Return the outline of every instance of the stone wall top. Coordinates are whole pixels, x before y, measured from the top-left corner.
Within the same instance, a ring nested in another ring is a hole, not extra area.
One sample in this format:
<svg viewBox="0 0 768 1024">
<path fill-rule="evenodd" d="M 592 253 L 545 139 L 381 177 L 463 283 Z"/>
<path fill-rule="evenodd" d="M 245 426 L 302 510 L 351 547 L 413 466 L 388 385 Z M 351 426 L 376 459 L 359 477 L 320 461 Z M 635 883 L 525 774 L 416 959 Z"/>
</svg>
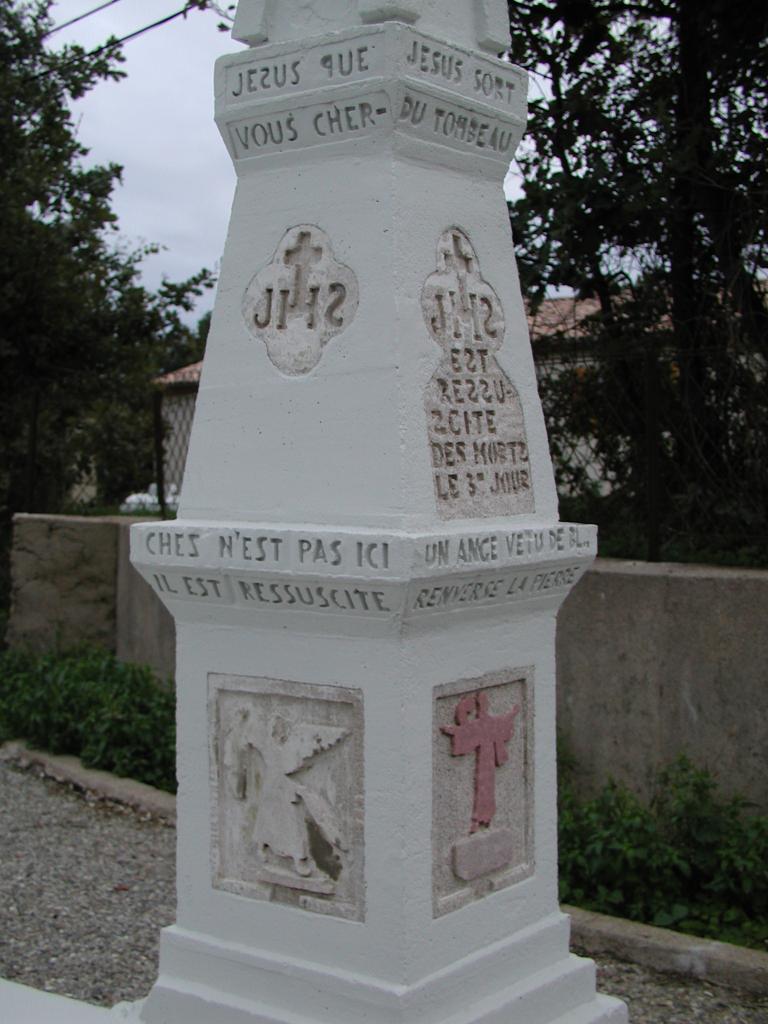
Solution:
<svg viewBox="0 0 768 1024">
<path fill-rule="evenodd" d="M 509 28 L 506 4 L 499 0 L 476 0 L 471 5 L 459 0 L 278 0 L 240 0 L 232 34 L 234 38 L 251 46 L 302 39 L 315 35 L 388 21 L 400 21 L 413 25 L 423 31 L 468 47 L 497 54 L 509 47 Z"/>
</svg>

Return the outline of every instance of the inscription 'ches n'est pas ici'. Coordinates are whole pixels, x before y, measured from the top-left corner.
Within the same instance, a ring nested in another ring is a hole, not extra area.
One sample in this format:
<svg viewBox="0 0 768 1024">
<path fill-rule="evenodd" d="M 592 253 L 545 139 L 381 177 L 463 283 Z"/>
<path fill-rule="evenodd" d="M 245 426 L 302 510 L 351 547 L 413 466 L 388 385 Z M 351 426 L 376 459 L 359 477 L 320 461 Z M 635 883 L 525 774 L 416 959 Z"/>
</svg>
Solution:
<svg viewBox="0 0 768 1024">
<path fill-rule="evenodd" d="M 488 516 L 527 513 L 534 510 L 530 462 L 522 408 L 518 392 L 495 358 L 504 338 L 505 321 L 500 299 L 489 283 L 481 276 L 477 254 L 466 232 L 456 227 L 443 231 L 437 246 L 437 271 L 428 277 L 422 293 L 422 308 L 429 332 L 444 354 L 426 389 L 425 403 L 435 494 L 439 513 L 443 518 Z"/>
</svg>

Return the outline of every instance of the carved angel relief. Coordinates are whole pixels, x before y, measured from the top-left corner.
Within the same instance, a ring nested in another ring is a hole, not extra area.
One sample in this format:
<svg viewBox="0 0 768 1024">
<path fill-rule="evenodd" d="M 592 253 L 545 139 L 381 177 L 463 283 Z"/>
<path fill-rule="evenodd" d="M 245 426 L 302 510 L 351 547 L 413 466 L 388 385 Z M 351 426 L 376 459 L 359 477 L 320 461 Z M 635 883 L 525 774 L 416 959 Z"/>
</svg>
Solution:
<svg viewBox="0 0 768 1024">
<path fill-rule="evenodd" d="M 422 308 L 429 334 L 444 352 L 437 369 L 426 388 L 425 402 L 436 502 L 441 518 L 498 516 L 533 512 L 534 506 L 530 461 L 522 407 L 518 391 L 495 357 L 505 337 L 505 316 L 498 294 L 481 274 L 478 256 L 466 232 L 456 227 L 445 230 L 437 243 L 437 271 L 429 276 L 422 291 Z"/>
<path fill-rule="evenodd" d="M 248 895 L 297 904 L 305 908 L 360 919 L 362 912 L 362 770 L 360 702 L 353 691 L 261 680 L 216 678 L 212 707 L 216 740 L 212 754 L 214 774 L 214 885 Z"/>
<path fill-rule="evenodd" d="M 243 318 L 249 331 L 265 343 L 270 361 L 283 373 L 293 376 L 306 374 L 317 365 L 328 342 L 346 328 L 354 318 L 358 303 L 357 280 L 352 270 L 335 259 L 327 234 L 315 225 L 300 225 L 287 230 L 270 263 L 255 275 L 247 287 L 242 304 Z"/>
<path fill-rule="evenodd" d="M 307 891 L 334 893 L 336 866 L 341 864 L 339 853 L 347 848 L 341 821 L 324 793 L 298 781 L 301 771 L 350 734 L 348 730 L 308 723 L 295 723 L 277 713 L 265 720 L 244 708 L 223 739 L 225 773 L 235 799 L 256 802 L 256 815 L 250 840 L 253 856 L 259 862 L 259 879 Z M 314 826 L 330 848 L 321 869 L 310 849 L 309 830 Z"/>
</svg>

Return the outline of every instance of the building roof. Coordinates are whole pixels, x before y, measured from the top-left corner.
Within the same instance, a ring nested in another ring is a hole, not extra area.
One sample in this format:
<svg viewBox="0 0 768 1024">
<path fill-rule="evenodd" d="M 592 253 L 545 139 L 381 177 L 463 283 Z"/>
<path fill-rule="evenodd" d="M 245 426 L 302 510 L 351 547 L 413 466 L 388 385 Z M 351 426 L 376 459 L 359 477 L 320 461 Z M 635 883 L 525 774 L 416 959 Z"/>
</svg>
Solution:
<svg viewBox="0 0 768 1024">
<path fill-rule="evenodd" d="M 544 299 L 534 314 L 529 312 L 527 318 L 532 341 L 566 337 L 580 338 L 584 333 L 583 321 L 598 312 L 601 306 L 597 298 L 579 299 L 572 296 Z M 155 378 L 154 383 L 164 390 L 197 386 L 201 376 L 202 361 L 198 361 Z"/>
<path fill-rule="evenodd" d="M 580 337 L 585 334 L 584 320 L 600 312 L 600 301 L 596 298 L 579 299 L 573 296 L 544 299 L 536 311 L 527 315 L 529 331 L 533 341 L 548 339 L 558 336 Z"/>
<path fill-rule="evenodd" d="M 154 383 L 164 390 L 184 386 L 197 386 L 199 382 L 202 368 L 202 360 L 201 360 L 162 375 L 154 379 Z"/>
</svg>

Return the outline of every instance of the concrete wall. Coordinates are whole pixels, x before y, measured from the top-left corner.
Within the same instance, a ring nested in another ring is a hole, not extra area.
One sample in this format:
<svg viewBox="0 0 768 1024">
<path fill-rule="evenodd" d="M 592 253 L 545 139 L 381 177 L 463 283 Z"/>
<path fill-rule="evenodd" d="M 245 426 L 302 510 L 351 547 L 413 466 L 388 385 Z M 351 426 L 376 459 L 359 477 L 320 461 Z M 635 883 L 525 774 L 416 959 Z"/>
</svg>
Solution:
<svg viewBox="0 0 768 1024">
<path fill-rule="evenodd" d="M 175 674 L 175 628 L 173 618 L 152 589 L 132 566 L 129 560 L 129 524 L 124 519 L 119 523 L 118 538 L 118 566 L 116 590 L 116 618 L 117 622 L 115 646 L 117 657 L 124 661 L 148 664 L 162 679 L 173 678 Z"/>
<path fill-rule="evenodd" d="M 114 651 L 116 631 L 117 527 L 113 521 L 95 518 L 34 515 L 16 515 L 11 556 L 11 610 L 6 637 L 10 646 L 45 650 L 84 642 L 100 644 Z"/>
<path fill-rule="evenodd" d="M 578 788 L 587 793 L 612 776 L 648 797 L 654 770 L 683 751 L 715 773 L 726 793 L 742 793 L 768 813 L 768 571 L 600 560 L 571 593 L 560 613 L 558 635 L 558 713 L 560 730 L 576 759 Z M 86 640 L 106 645 L 125 660 L 147 663 L 163 678 L 174 674 L 175 638 L 172 617 L 128 562 L 128 526 L 135 520 L 21 515 L 15 519 L 12 561 L 13 593 L 8 635 L 10 645 L 46 649 Z"/>
<path fill-rule="evenodd" d="M 128 561 L 128 538 L 130 523 L 145 521 L 145 517 L 85 517 L 20 514 L 15 516 L 10 568 L 12 576 L 11 609 L 6 637 L 9 646 L 39 651 L 64 649 L 80 643 L 99 644 L 116 653 L 119 659 L 149 664 L 161 678 L 172 677 L 175 669 L 175 637 L 173 620 L 154 593 Z"/>
<path fill-rule="evenodd" d="M 683 752 L 715 774 L 726 794 L 741 793 L 768 813 L 768 571 L 602 560 L 576 586 L 559 613 L 558 646 L 558 726 L 578 764 L 577 780 L 582 791 L 592 790 L 611 775 L 647 798 L 654 769 Z"/>
</svg>

